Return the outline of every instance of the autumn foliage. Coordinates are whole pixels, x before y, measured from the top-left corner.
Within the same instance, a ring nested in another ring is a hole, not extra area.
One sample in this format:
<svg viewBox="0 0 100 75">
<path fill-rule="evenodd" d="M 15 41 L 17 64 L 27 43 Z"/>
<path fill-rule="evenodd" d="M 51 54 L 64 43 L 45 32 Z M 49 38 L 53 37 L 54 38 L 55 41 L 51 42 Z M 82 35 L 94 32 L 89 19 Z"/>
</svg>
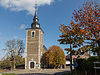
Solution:
<svg viewBox="0 0 100 75">
<path fill-rule="evenodd" d="M 100 8 L 99 4 L 92 2 L 87 1 L 86 4 L 85 2 L 81 8 L 80 7 L 78 11 L 74 10 L 73 15 L 73 17 L 71 21 L 70 25 L 66 25 L 62 24 L 61 25 L 59 28 L 62 33 L 63 34 L 59 37 L 62 38 L 57 41 L 60 41 L 60 44 L 71 44 L 72 47 L 71 48 L 71 49 L 64 49 L 67 50 L 67 51 L 72 53 L 75 54 L 80 53 L 81 55 L 82 49 L 87 47 L 89 48 L 88 46 L 84 46 L 84 47 L 79 49 L 79 51 L 76 51 L 72 49 L 72 48 L 82 47 L 84 42 L 86 41 L 84 40 L 88 40 L 95 41 L 96 44 L 97 42 L 98 50 L 100 49 Z"/>
<path fill-rule="evenodd" d="M 93 46 L 90 47 L 92 51 L 98 52 L 97 53 L 100 57 L 100 5 L 97 0 L 97 3 L 87 1 L 85 4 L 82 5 L 84 6 L 77 11 L 75 9 L 73 13 L 74 16 L 73 17 L 72 24 L 75 24 L 73 25 L 77 24 L 78 26 L 78 28 L 82 28 L 82 30 L 81 31 L 85 34 L 82 34 L 82 37 L 84 37 L 84 40 L 91 40 L 91 43 L 89 43 Z M 95 45 L 92 44 L 95 43 Z M 88 45 L 87 47 L 89 47 Z"/>
<path fill-rule="evenodd" d="M 100 40 L 99 34 L 100 36 L 99 32 L 100 34 L 100 6 L 98 4 L 94 4 L 94 2 L 90 2 L 88 1 L 84 4 L 82 5 L 84 6 L 77 11 L 75 9 L 73 15 L 75 16 L 73 18 L 74 24 L 78 24 L 78 27 L 82 27 L 80 28 L 84 29 L 85 33 L 85 36 L 83 36 L 87 39 L 91 39 L 89 40 L 93 39 Z"/>
<path fill-rule="evenodd" d="M 85 34 L 85 31 L 81 28 L 79 28 L 77 24 L 74 24 L 73 20 L 71 23 L 71 26 L 67 26 L 63 24 L 63 26 L 61 23 L 61 26 L 59 28 L 62 33 L 63 34 L 59 37 L 62 39 L 57 40 L 61 43 L 59 44 L 69 44 L 70 46 L 70 48 L 67 48 L 64 50 L 68 51 L 68 55 L 69 53 L 76 54 L 77 54 L 77 50 L 76 52 L 73 48 L 76 48 L 81 46 L 82 44 L 83 46 L 84 39 L 83 34 Z"/>
<path fill-rule="evenodd" d="M 90 1 L 86 1 L 88 2 L 84 3 L 82 7 L 77 10 L 74 10 L 72 19 L 69 25 L 61 24 L 59 28 L 59 30 L 60 30 L 62 34 L 60 35 L 60 39 L 58 41 L 61 43 L 59 44 L 64 44 L 66 45 L 66 49 L 65 49 L 67 52 L 67 54 L 70 54 L 70 64 L 71 62 L 70 68 L 72 72 L 72 55 L 76 55 L 83 54 L 89 50 L 90 50 L 91 46 L 90 48 L 90 43 L 92 46 L 93 47 L 92 43 L 94 43 L 95 41 L 96 45 L 95 50 L 100 57 L 100 7 L 98 3 L 99 2 L 95 3 Z M 86 40 L 90 40 L 91 43 L 90 42 L 89 45 L 84 46 L 84 44 Z M 93 48 L 91 49 L 93 52 Z M 76 48 L 78 49 L 75 49 Z"/>
<path fill-rule="evenodd" d="M 9 68 L 10 69 L 12 65 L 12 62 L 10 61 L 11 57 L 9 57 L 5 59 L 0 63 L 0 68 Z M 25 64 L 25 59 L 20 56 L 15 56 L 15 66 L 21 65 Z"/>
<path fill-rule="evenodd" d="M 45 66 L 47 68 L 62 68 L 60 67 L 65 66 L 65 62 L 66 62 L 65 58 L 65 54 L 62 49 L 58 46 L 53 45 L 55 46 L 50 47 L 48 51 L 43 55 L 42 62 L 44 65 L 42 66 Z"/>
</svg>

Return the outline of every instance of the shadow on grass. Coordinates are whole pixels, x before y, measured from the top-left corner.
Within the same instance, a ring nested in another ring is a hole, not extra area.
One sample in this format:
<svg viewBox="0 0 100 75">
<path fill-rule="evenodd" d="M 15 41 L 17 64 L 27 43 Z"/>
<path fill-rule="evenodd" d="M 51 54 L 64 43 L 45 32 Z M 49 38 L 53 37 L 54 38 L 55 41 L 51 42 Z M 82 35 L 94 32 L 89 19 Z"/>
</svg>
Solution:
<svg viewBox="0 0 100 75">
<path fill-rule="evenodd" d="M 17 74 L 11 73 L 7 74 L 9 73 L 6 74 L 6 73 L 0 75 L 15 75 Z"/>
<path fill-rule="evenodd" d="M 26 74 L 16 74 L 19 75 L 53 75 L 51 74 L 40 73 L 28 73 Z"/>
<path fill-rule="evenodd" d="M 63 75 L 100 75 L 100 71 L 96 72 L 96 73 L 93 71 L 75 71 L 75 70 L 71 73 L 73 74 L 69 73 L 71 72 L 64 74 Z"/>
<path fill-rule="evenodd" d="M 62 72 L 58 72 L 52 75 L 65 75 L 69 73 L 71 71 L 64 71 Z"/>
<path fill-rule="evenodd" d="M 62 72 L 58 72 L 54 74 L 47 73 L 49 74 L 45 73 L 33 73 L 21 74 L 16 74 L 19 75 L 64 75 L 70 71 L 64 71 Z"/>
</svg>

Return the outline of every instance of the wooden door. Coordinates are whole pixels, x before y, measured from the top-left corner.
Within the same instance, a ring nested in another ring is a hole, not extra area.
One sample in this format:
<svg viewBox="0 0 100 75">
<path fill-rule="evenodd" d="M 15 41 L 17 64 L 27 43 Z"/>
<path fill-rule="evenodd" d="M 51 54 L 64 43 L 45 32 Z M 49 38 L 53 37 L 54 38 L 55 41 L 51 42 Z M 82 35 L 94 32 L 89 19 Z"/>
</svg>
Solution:
<svg viewBox="0 0 100 75">
<path fill-rule="evenodd" d="M 34 68 L 34 62 L 31 62 L 30 64 L 30 68 Z"/>
</svg>

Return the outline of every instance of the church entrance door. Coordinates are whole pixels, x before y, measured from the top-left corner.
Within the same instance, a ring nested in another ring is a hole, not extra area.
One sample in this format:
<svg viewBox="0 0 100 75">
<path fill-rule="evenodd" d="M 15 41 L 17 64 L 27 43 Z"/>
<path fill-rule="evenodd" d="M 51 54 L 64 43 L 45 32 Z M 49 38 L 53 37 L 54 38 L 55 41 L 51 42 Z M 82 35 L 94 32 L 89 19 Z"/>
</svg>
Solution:
<svg viewBox="0 0 100 75">
<path fill-rule="evenodd" d="M 31 69 L 34 68 L 34 62 L 32 62 L 31 61 L 30 66 Z"/>
</svg>

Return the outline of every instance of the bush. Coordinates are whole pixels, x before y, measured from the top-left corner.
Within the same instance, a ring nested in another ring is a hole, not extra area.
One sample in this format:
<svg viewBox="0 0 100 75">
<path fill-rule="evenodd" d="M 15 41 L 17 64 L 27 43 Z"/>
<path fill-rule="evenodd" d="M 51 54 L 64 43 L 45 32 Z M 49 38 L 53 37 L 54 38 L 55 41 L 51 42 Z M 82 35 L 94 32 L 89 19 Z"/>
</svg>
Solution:
<svg viewBox="0 0 100 75">
<path fill-rule="evenodd" d="M 78 65 L 77 70 L 88 71 L 94 71 L 94 67 L 93 69 L 94 65 L 93 61 L 94 62 L 100 61 L 99 58 L 100 57 L 94 56 L 89 57 L 91 58 L 85 59 L 79 59 L 81 58 L 77 59 L 77 61 Z M 100 65 L 99 63 L 98 67 Z"/>
<path fill-rule="evenodd" d="M 92 57 L 88 58 L 88 61 L 93 62 L 100 61 L 99 57 L 97 56 L 90 56 Z"/>
<path fill-rule="evenodd" d="M 88 59 L 77 59 L 78 66 L 77 69 L 80 70 L 88 70 L 89 66 L 87 65 L 89 64 Z"/>
</svg>

